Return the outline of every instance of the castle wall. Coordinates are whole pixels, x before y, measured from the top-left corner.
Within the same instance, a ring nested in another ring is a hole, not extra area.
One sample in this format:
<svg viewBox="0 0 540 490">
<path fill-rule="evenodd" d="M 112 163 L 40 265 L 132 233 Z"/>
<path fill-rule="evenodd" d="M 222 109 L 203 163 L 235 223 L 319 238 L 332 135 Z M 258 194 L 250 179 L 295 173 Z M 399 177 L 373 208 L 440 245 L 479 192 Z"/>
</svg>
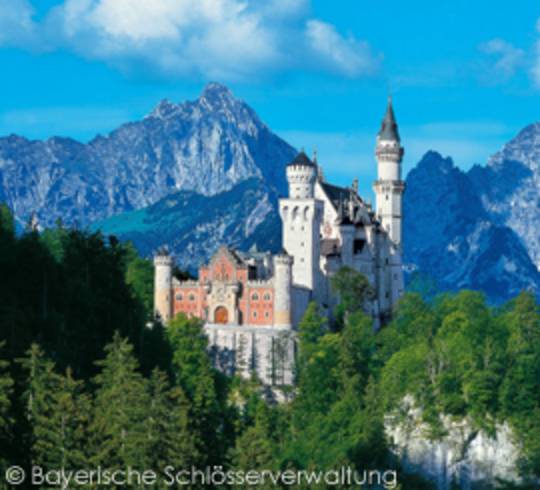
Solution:
<svg viewBox="0 0 540 490">
<path fill-rule="evenodd" d="M 288 329 L 270 328 L 261 328 L 245 326 L 226 326 L 207 323 L 204 327 L 209 339 L 210 352 L 216 367 L 230 375 L 237 374 L 247 378 L 253 373 L 266 385 L 293 385 L 296 336 L 294 332 Z"/>
</svg>

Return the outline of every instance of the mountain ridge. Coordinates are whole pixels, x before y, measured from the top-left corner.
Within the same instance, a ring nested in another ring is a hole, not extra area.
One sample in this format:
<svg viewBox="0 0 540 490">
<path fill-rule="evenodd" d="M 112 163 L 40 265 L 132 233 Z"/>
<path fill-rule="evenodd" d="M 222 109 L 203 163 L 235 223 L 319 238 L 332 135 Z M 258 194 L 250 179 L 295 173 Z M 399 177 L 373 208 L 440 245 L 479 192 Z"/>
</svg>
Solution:
<svg viewBox="0 0 540 490">
<path fill-rule="evenodd" d="M 238 183 L 252 177 L 263 179 L 268 188 L 276 192 L 285 191 L 284 166 L 295 154 L 294 148 L 273 133 L 269 129 L 246 103 L 235 98 L 229 89 L 215 82 L 207 85 L 198 99 L 178 104 L 163 100 L 141 120 L 125 123 L 104 136 L 100 134 L 86 144 L 66 137 L 52 137 L 45 140 L 30 140 L 14 134 L 0 139 L 0 200 L 7 202 L 20 222 L 25 222 L 34 211 L 43 226 L 51 226 L 59 216 L 68 224 L 86 225 L 119 213 L 130 211 L 151 205 L 172 192 L 189 189 L 210 196 L 232 188 Z"/>
</svg>

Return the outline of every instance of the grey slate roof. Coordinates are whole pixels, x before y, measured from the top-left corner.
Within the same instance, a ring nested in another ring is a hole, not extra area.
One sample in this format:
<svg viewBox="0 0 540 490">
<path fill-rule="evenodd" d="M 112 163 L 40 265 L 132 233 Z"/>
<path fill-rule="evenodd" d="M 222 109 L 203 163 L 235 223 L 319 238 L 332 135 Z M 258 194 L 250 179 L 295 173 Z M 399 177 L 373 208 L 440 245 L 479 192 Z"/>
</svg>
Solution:
<svg viewBox="0 0 540 490">
<path fill-rule="evenodd" d="M 287 166 L 300 165 L 314 167 L 316 167 L 316 164 L 310 160 L 308 156 L 306 155 L 304 151 L 300 151 L 296 156 L 293 161 L 291 161 Z"/>
<path fill-rule="evenodd" d="M 388 102 L 386 113 L 384 118 L 382 122 L 381 128 L 378 134 L 379 138 L 383 140 L 395 140 L 400 141 L 400 138 L 398 128 L 393 109 L 391 97 L 389 97 Z"/>
</svg>

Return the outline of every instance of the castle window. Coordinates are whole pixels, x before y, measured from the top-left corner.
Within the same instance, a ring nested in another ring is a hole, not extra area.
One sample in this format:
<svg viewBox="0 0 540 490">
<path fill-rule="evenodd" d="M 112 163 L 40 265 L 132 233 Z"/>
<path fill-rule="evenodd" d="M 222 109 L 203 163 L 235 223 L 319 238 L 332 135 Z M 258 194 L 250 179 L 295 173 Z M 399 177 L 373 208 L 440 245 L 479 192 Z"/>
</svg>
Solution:
<svg viewBox="0 0 540 490">
<path fill-rule="evenodd" d="M 353 253 L 356 254 L 361 253 L 363 249 L 365 244 L 365 240 L 363 239 L 355 239 L 353 243 Z"/>
<path fill-rule="evenodd" d="M 263 297 L 263 298 L 265 301 L 269 301 L 271 300 L 271 296 L 270 293 L 265 293 Z"/>
<path fill-rule="evenodd" d="M 255 311 L 253 311 L 252 316 L 253 318 L 257 318 L 257 312 Z"/>
<path fill-rule="evenodd" d="M 195 301 L 195 296 L 193 293 L 189 295 L 189 300 L 191 301 Z"/>
<path fill-rule="evenodd" d="M 181 294 L 177 294 L 176 296 L 176 300 L 178 301 L 182 301 L 183 299 L 183 295 Z"/>
<path fill-rule="evenodd" d="M 252 300 L 254 301 L 258 301 L 259 299 L 259 295 L 257 293 L 253 293 L 251 297 Z"/>
<path fill-rule="evenodd" d="M 268 319 L 270 315 L 269 316 L 269 312 L 265 312 L 265 318 L 267 318 Z"/>
</svg>

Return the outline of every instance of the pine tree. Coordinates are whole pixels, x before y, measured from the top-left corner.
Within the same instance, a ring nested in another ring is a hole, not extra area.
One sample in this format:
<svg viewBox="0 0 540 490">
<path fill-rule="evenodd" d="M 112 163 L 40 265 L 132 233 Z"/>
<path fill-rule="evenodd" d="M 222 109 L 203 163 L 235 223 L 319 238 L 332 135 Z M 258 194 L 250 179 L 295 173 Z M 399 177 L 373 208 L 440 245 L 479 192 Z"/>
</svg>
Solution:
<svg viewBox="0 0 540 490">
<path fill-rule="evenodd" d="M 13 422 L 10 416 L 11 401 L 11 397 L 13 393 L 13 380 L 8 372 L 9 363 L 0 358 L 0 471 L 3 476 L 10 455 L 8 454 L 9 444 L 12 434 L 13 426 Z M 3 351 L 4 343 L 0 343 L 0 353 Z"/>
<path fill-rule="evenodd" d="M 97 388 L 95 398 L 93 418 L 90 428 L 93 438 L 94 462 L 112 469 L 117 468 L 124 469 L 129 466 L 136 468 L 146 468 L 149 457 L 149 443 L 146 428 L 146 418 L 149 401 L 146 382 L 138 370 L 138 364 L 133 354 L 133 349 L 126 339 L 121 338 L 117 331 L 112 342 L 105 347 L 106 358 L 96 363 L 102 370 L 94 379 Z"/>
<path fill-rule="evenodd" d="M 148 385 L 150 401 L 147 412 L 147 427 L 149 443 L 150 467 L 160 473 L 166 466 L 170 465 L 177 469 L 184 469 L 197 465 L 199 458 L 196 446 L 195 436 L 191 428 L 193 422 L 190 418 L 190 403 L 180 387 L 171 387 L 167 375 L 156 368 L 152 373 Z"/>
<path fill-rule="evenodd" d="M 32 464 L 52 469 L 57 469 L 54 455 L 55 449 L 55 426 L 53 419 L 56 414 L 56 398 L 60 383 L 60 376 L 54 372 L 54 363 L 46 358 L 44 353 L 38 345 L 34 343 L 27 352 L 26 357 L 18 361 L 23 371 L 26 375 L 26 388 L 23 394 L 23 398 L 25 409 L 25 417 L 29 427 L 29 439 L 27 443 L 28 451 Z"/>
<path fill-rule="evenodd" d="M 0 437 L 5 437 L 9 432 L 11 422 L 9 418 L 9 410 L 11 406 L 11 397 L 13 390 L 13 381 L 8 371 L 9 363 L 0 358 Z M 3 351 L 5 344 L 4 342 L 0 342 L 0 353 Z"/>
<path fill-rule="evenodd" d="M 167 331 L 173 352 L 173 367 L 177 385 L 184 391 L 191 403 L 191 416 L 198 439 L 200 453 L 208 458 L 208 462 L 222 463 L 223 428 L 224 424 L 223 415 L 225 411 L 217 392 L 216 373 L 212 366 L 207 350 L 208 340 L 202 328 L 202 322 L 197 319 L 191 319 L 179 314 L 169 323 Z"/>
<path fill-rule="evenodd" d="M 83 468 L 88 465 L 88 455 L 86 450 L 91 409 L 91 399 L 84 391 L 83 383 L 73 378 L 72 371 L 68 368 L 65 375 L 60 378 L 58 388 L 54 397 L 54 411 L 52 421 L 54 429 L 52 436 L 54 450 L 49 456 L 55 468 L 64 468 L 68 469 Z"/>
<path fill-rule="evenodd" d="M 276 464 L 274 458 L 275 444 L 272 432 L 271 410 L 262 399 L 258 405 L 255 416 L 255 423 L 246 429 L 241 436 L 237 439 L 235 447 L 231 452 L 231 458 L 233 467 L 238 471 L 258 470 L 259 471 L 266 470 L 270 471 L 276 468 Z M 276 487 L 268 480 L 263 484 L 257 488 L 268 489 Z M 235 488 L 247 488 L 249 487 L 240 485 Z"/>
</svg>

